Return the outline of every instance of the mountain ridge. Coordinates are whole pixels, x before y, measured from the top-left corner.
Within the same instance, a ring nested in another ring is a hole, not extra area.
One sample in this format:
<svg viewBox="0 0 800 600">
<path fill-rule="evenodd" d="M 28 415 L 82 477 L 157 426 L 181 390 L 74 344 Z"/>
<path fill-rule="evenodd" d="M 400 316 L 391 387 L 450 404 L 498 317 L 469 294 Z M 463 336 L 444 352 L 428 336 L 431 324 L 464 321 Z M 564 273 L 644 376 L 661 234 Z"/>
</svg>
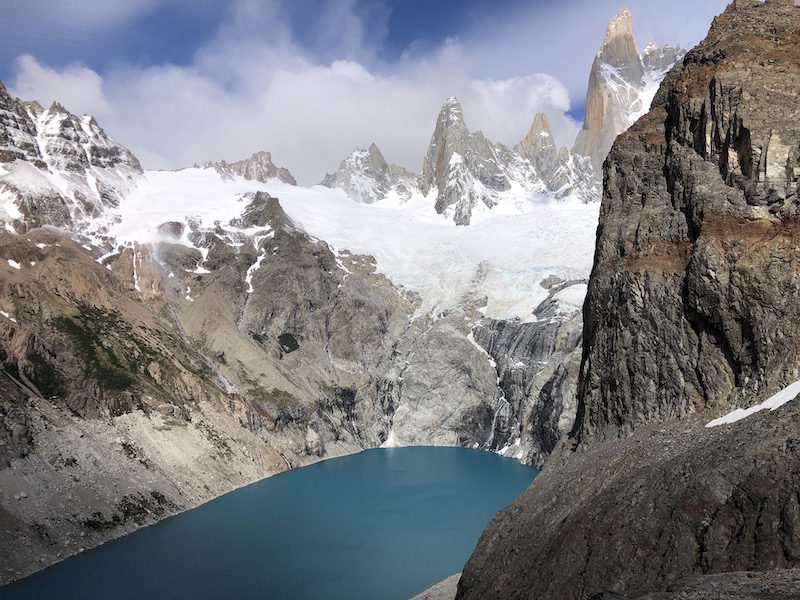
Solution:
<svg viewBox="0 0 800 600">
<path fill-rule="evenodd" d="M 470 225 L 474 214 L 483 214 L 500 205 L 513 206 L 519 204 L 520 198 L 534 196 L 556 200 L 572 197 L 584 202 L 594 202 L 600 199 L 602 163 L 615 137 L 647 110 L 658 85 L 670 67 L 682 58 L 683 50 L 667 45 L 659 49 L 651 40 L 640 54 L 633 32 L 632 14 L 625 7 L 609 23 L 603 43 L 590 71 L 585 121 L 570 151 L 567 146 L 557 149 L 545 114 L 535 114 L 529 133 L 511 149 L 490 141 L 480 132 L 470 132 L 466 124 L 462 107 L 455 96 L 446 100 L 439 112 L 420 174 L 416 176 L 377 157 L 366 160 L 356 151 L 321 182 L 324 186 L 341 188 L 352 200 L 376 204 L 390 197 L 392 201 L 406 202 L 415 195 L 425 196 L 435 207 L 437 213 L 459 225 Z M 377 147 L 373 145 L 368 153 L 374 154 Z M 395 185 L 402 185 L 399 195 L 395 189 Z M 388 172 L 397 173 L 387 179 Z"/>
<path fill-rule="evenodd" d="M 680 598 L 739 597 L 794 598 L 800 573 L 797 527 L 798 453 L 794 441 L 800 418 L 800 399 L 734 420 L 781 389 L 787 400 L 795 396 L 800 350 L 792 331 L 797 319 L 797 191 L 800 178 L 796 95 L 800 89 L 799 47 L 800 9 L 793 0 L 734 1 L 715 19 L 708 34 L 665 79 L 649 112 L 616 139 L 605 163 L 605 185 L 594 263 L 584 307 L 585 324 L 575 429 L 556 447 L 547 467 L 530 488 L 488 525 L 459 582 L 458 600 L 518 597 L 565 598 Z"/>
</svg>

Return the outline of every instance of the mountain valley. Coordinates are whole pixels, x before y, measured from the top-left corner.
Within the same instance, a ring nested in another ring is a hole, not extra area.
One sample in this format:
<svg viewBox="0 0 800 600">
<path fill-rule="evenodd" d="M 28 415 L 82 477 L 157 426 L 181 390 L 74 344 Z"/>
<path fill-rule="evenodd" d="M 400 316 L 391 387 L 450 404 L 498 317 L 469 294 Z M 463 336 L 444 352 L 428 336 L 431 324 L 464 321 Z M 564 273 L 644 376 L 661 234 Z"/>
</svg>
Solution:
<svg viewBox="0 0 800 600">
<path fill-rule="evenodd" d="M 715 21 L 708 38 L 692 51 L 649 43 L 640 52 L 627 8 L 612 19 L 590 72 L 584 124 L 572 146 L 558 146 L 545 113 L 533 114 L 530 131 L 510 149 L 472 131 L 458 98 L 445 99 L 417 174 L 387 162 L 376 144 L 356 150 L 317 186 L 303 187 L 264 150 L 244 160 L 210 162 L 177 171 L 145 171 L 134 154 L 107 136 L 94 118 L 13 98 L 0 83 L 0 478 L 0 585 L 76 553 L 276 473 L 369 448 L 422 445 L 471 447 L 499 453 L 545 470 L 530 489 L 491 522 L 458 584 L 458 598 L 650 598 L 668 589 L 701 589 L 709 580 L 683 578 L 717 574 L 773 571 L 778 586 L 796 580 L 798 512 L 793 405 L 711 429 L 705 424 L 722 414 L 758 403 L 800 378 L 794 338 L 797 248 L 795 226 L 798 175 L 796 35 L 800 10 L 790 0 L 737 0 Z"/>
</svg>

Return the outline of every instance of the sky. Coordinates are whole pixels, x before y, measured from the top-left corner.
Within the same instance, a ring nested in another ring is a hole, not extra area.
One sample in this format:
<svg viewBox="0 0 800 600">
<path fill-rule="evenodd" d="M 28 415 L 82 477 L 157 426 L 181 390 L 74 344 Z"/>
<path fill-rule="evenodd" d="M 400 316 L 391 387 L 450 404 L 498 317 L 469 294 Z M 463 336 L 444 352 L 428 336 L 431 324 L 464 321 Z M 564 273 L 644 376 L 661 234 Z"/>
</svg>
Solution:
<svg viewBox="0 0 800 600">
<path fill-rule="evenodd" d="M 546 113 L 559 146 L 571 146 L 582 119 L 588 73 L 609 21 L 624 5 L 632 11 L 636 36 L 641 49 L 647 40 L 690 48 L 704 37 L 714 16 L 725 10 L 726 0 L 567 0 L 191 0 L 4 0 L 0 34 L 0 79 L 14 96 L 48 105 L 57 100 L 74 114 L 92 114 L 111 137 L 134 152 L 147 169 L 175 169 L 209 161 L 237 161 L 261 150 L 272 151 L 274 163 L 288 168 L 303 186 L 318 183 L 352 151 L 376 143 L 389 161 L 419 173 L 440 108 L 451 95 L 460 98 L 469 130 L 482 130 L 489 139 L 512 146 L 524 138 L 538 110 Z"/>
</svg>

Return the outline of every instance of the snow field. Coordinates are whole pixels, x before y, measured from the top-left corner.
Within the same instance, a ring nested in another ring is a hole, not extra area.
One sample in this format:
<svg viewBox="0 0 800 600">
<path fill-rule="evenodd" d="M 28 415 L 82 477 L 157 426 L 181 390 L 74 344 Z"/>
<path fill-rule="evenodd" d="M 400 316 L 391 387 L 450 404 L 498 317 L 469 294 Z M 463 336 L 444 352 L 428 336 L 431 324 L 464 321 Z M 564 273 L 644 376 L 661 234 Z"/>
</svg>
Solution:
<svg viewBox="0 0 800 600">
<path fill-rule="evenodd" d="M 277 198 L 290 218 L 310 235 L 328 243 L 336 253 L 346 251 L 374 256 L 378 270 L 399 287 L 419 293 L 423 300 L 423 311 L 435 313 L 467 302 L 480 301 L 487 317 L 531 320 L 533 309 L 548 295 L 539 282 L 553 274 L 567 279 L 588 277 L 591 268 L 599 206 L 572 200 L 557 202 L 542 197 L 516 198 L 514 211 L 505 205 L 500 211 L 481 214 L 469 227 L 457 227 L 435 212 L 432 199 L 416 196 L 405 203 L 393 202 L 360 204 L 348 199 L 341 190 L 322 187 L 303 188 L 278 182 L 265 184 L 237 178 L 225 182 L 211 169 L 188 169 L 177 172 L 148 172 L 137 188 L 124 200 L 108 224 L 108 233 L 120 243 L 149 243 L 164 239 L 157 226 L 169 221 L 186 223 L 191 219 L 206 228 L 219 224 L 230 230 L 229 222 L 240 215 L 247 204 L 243 194 L 262 190 Z M 562 292 L 565 307 L 579 307 L 586 287 Z M 181 243 L 192 246 L 185 236 Z"/>
</svg>

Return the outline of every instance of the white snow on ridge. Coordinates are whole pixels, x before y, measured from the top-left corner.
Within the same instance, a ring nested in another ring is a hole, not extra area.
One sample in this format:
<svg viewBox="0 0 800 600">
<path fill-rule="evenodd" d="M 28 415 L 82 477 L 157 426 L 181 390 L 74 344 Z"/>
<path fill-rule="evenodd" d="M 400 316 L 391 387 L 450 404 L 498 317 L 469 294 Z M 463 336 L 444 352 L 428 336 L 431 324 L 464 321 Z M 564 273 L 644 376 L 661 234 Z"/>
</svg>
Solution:
<svg viewBox="0 0 800 600">
<path fill-rule="evenodd" d="M 395 285 L 418 293 L 423 299 L 422 311 L 437 312 L 470 301 L 485 299 L 487 317 L 532 320 L 532 310 L 547 297 L 547 291 L 538 284 L 552 274 L 568 279 L 588 277 L 591 268 L 599 203 L 584 204 L 576 200 L 556 201 L 531 195 L 506 214 L 482 213 L 469 227 L 457 227 L 433 210 L 434 200 L 417 195 L 404 203 L 361 204 L 348 199 L 342 190 L 318 186 L 306 188 L 275 182 L 266 184 L 238 178 L 224 182 L 215 171 L 190 169 L 177 172 L 147 172 L 137 187 L 119 206 L 119 222 L 111 224 L 109 233 L 121 243 L 154 242 L 163 239 L 157 227 L 168 221 L 186 222 L 187 215 L 206 226 L 224 225 L 241 214 L 246 205 L 241 194 L 262 190 L 278 198 L 287 215 L 310 235 L 328 243 L 336 253 L 347 250 L 353 253 L 371 255 L 376 259 L 378 271 L 387 276 Z"/>
<path fill-rule="evenodd" d="M 796 381 L 785 388 L 762 403 L 758 405 L 745 409 L 737 409 L 719 418 L 713 420 L 706 424 L 706 428 L 715 427 L 721 425 L 734 423 L 760 411 L 768 409 L 773 411 L 794 399 L 800 394 L 800 381 Z"/>
</svg>

